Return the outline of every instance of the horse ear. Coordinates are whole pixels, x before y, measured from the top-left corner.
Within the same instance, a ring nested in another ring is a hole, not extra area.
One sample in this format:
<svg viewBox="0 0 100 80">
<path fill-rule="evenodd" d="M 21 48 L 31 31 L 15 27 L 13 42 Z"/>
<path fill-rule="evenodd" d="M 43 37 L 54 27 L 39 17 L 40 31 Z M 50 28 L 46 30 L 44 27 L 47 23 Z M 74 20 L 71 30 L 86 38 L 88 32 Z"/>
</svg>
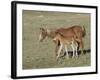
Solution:
<svg viewBox="0 0 100 80">
<path fill-rule="evenodd" d="M 50 30 L 48 29 L 46 29 L 47 33 L 50 33 Z"/>
</svg>

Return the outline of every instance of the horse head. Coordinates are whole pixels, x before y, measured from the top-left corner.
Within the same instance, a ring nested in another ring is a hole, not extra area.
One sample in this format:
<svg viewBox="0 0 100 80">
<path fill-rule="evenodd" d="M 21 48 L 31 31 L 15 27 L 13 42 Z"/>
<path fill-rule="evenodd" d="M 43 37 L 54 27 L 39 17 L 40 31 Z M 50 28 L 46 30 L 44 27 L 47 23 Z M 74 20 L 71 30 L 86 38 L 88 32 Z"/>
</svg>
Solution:
<svg viewBox="0 0 100 80">
<path fill-rule="evenodd" d="M 41 42 L 46 38 L 47 34 L 47 30 L 43 28 L 40 28 L 39 41 Z"/>
</svg>

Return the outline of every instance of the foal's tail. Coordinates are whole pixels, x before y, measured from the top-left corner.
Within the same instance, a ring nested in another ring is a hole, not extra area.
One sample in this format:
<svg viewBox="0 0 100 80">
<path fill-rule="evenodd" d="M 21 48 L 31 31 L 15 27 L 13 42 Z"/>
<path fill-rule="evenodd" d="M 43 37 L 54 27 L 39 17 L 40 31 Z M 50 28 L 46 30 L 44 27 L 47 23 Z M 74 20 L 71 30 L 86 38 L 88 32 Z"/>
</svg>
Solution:
<svg viewBox="0 0 100 80">
<path fill-rule="evenodd" d="M 83 33 L 82 31 L 83 34 L 81 35 L 84 37 L 86 34 L 86 30 L 84 26 L 82 28 Z"/>
</svg>

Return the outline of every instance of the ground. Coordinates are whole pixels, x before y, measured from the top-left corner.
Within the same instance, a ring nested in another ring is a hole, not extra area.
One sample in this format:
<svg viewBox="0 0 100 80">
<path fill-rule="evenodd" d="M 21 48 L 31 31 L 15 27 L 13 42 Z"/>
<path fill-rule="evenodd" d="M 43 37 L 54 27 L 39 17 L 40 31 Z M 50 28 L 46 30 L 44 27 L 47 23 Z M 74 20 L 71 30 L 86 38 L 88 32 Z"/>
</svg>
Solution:
<svg viewBox="0 0 100 80">
<path fill-rule="evenodd" d="M 22 28 L 23 32 L 22 43 L 23 41 L 22 46 L 23 46 L 22 49 L 23 53 L 22 51 L 23 58 L 22 56 L 22 65 L 23 69 L 28 69 L 45 68 L 50 68 L 67 67 L 77 67 L 90 66 L 91 64 L 91 56 L 90 52 L 87 53 L 83 55 L 81 55 L 77 58 L 71 58 L 67 59 L 66 57 L 58 62 L 56 61 L 55 56 L 55 43 L 50 38 L 46 38 L 43 42 L 39 42 L 38 37 L 39 39 L 39 29 L 40 27 L 53 29 L 54 28 L 66 27 L 66 28 L 71 26 L 76 25 L 84 26 L 86 30 L 86 35 L 83 39 L 84 43 L 84 49 L 86 50 L 90 49 L 91 44 L 90 39 L 90 27 L 91 29 L 90 20 L 90 14 L 86 13 L 77 13 L 59 12 L 49 12 L 43 11 L 45 12 L 39 11 L 23 10 L 22 17 Z"/>
</svg>

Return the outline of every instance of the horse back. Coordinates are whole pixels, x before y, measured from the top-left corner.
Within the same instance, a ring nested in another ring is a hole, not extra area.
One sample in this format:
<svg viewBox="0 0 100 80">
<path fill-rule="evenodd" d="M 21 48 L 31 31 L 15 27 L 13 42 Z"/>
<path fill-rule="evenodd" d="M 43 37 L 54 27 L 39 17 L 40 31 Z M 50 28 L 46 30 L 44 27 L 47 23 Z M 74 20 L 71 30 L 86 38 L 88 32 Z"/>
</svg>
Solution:
<svg viewBox="0 0 100 80">
<path fill-rule="evenodd" d="M 65 37 L 76 37 L 74 36 L 78 37 L 82 37 L 83 35 L 83 31 L 81 26 L 80 26 L 74 25 L 76 26 L 73 26 L 69 28 L 61 28 L 57 29 L 56 33 L 58 33 Z"/>
</svg>

